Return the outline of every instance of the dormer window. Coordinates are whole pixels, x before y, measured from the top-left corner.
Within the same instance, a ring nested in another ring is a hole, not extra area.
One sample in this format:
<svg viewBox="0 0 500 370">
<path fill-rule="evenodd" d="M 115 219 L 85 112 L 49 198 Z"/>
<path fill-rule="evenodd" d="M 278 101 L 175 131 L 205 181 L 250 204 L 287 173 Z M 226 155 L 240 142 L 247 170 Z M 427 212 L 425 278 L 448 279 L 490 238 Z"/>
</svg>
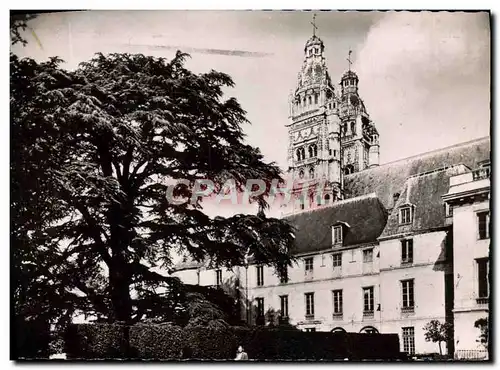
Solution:
<svg viewBox="0 0 500 370">
<path fill-rule="evenodd" d="M 399 212 L 399 223 L 402 224 L 408 224 L 412 222 L 413 216 L 412 211 L 412 207 L 410 206 L 405 206 L 407 207 L 402 207 Z"/>
<path fill-rule="evenodd" d="M 333 238 L 333 244 L 341 244 L 343 240 L 343 234 L 342 225 L 336 225 L 338 226 L 333 226 L 333 232 L 332 230 Z"/>
</svg>

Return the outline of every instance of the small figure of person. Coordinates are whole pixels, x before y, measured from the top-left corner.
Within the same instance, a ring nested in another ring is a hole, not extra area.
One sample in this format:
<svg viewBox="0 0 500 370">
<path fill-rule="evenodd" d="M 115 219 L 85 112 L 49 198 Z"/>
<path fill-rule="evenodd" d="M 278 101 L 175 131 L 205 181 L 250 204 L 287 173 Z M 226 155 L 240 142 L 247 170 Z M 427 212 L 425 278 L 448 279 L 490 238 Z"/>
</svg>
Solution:
<svg viewBox="0 0 500 370">
<path fill-rule="evenodd" d="M 246 352 L 244 352 L 243 347 L 240 345 L 237 350 L 237 354 L 235 360 L 235 361 L 239 361 L 248 360 L 248 356 Z"/>
</svg>

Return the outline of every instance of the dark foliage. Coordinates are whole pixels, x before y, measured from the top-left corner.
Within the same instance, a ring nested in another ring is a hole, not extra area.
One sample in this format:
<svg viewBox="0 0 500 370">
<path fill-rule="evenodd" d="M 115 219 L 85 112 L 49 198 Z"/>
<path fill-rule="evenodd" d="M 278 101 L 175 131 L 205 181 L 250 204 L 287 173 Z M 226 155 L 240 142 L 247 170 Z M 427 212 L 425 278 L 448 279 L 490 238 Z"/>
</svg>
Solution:
<svg viewBox="0 0 500 370">
<path fill-rule="evenodd" d="M 115 324 L 72 324 L 68 326 L 65 337 L 65 351 L 68 359 L 104 359 L 108 358 L 119 359 L 123 359 L 129 357 L 128 338 L 129 327 L 125 325 Z"/>
<path fill-rule="evenodd" d="M 346 358 L 353 360 L 395 360 L 400 359 L 398 335 L 388 334 L 333 333 L 323 332 L 307 333 L 295 330 L 260 328 L 234 327 L 217 328 L 197 327 L 182 328 L 170 325 L 151 325 L 137 324 L 129 328 L 129 346 L 127 350 L 125 340 L 127 333 L 115 329 L 111 330 L 103 329 L 103 333 L 95 333 L 106 325 L 100 325 L 92 330 L 73 328 L 69 333 L 71 345 L 67 346 L 68 354 L 71 358 L 102 358 L 102 351 L 107 347 L 111 353 L 118 354 L 118 358 L 123 358 L 127 352 L 129 358 L 162 359 L 199 359 L 226 360 L 235 358 L 237 348 L 241 345 L 252 360 L 342 360 Z M 103 339 L 103 335 L 113 335 L 113 340 Z M 106 358 L 116 358 L 117 355 L 108 354 Z M 85 340 L 83 345 L 78 345 L 78 340 Z M 115 348 L 118 343 L 124 346 L 120 349 Z M 90 344 L 94 341 L 103 342 L 96 345 Z M 75 332 L 78 336 L 75 341 Z"/>
<path fill-rule="evenodd" d="M 12 360 L 18 360 L 43 359 L 49 357 L 50 330 L 47 322 L 37 321 L 26 321 L 21 318 L 16 317 L 11 323 L 16 329 L 11 331 L 12 335 L 11 342 L 11 352 L 10 356 Z"/>
<path fill-rule="evenodd" d="M 223 99 L 223 89 L 234 84 L 229 76 L 213 71 L 203 74 L 195 74 L 184 68 L 185 54 L 178 53 L 173 60 L 126 54 L 98 55 L 74 72 L 63 71 L 57 58 L 41 64 L 11 55 L 11 120 L 12 150 L 11 162 L 12 212 L 11 239 L 14 257 L 13 275 L 16 312 L 23 315 L 43 315 L 66 324 L 76 310 L 97 316 L 100 321 L 136 323 L 148 319 L 164 322 L 186 320 L 193 298 L 178 279 L 159 274 L 153 268 L 171 266 L 171 252 L 189 254 L 199 261 L 208 259 L 222 267 L 243 264 L 248 251 L 257 262 L 277 265 L 290 262 L 289 247 L 293 241 L 292 228 L 287 222 L 265 217 L 264 213 L 210 218 L 203 211 L 201 199 L 190 205 L 194 182 L 199 179 L 212 179 L 221 187 L 228 180 L 234 181 L 237 190 L 243 190 L 247 179 L 258 178 L 269 182 L 280 177 L 280 170 L 274 163 L 265 163 L 259 150 L 244 143 L 242 125 L 246 123 L 245 113 L 234 98 Z M 188 185 L 176 188 L 177 203 L 169 200 L 167 182 L 188 180 Z M 251 200 L 266 209 L 265 193 Z"/>
<path fill-rule="evenodd" d="M 185 346 L 185 341 L 184 332 L 182 328 L 170 324 L 156 325 L 137 324 L 129 328 L 130 332 L 129 337 L 133 353 L 137 358 L 146 359 L 176 359 L 181 358 L 187 354 L 182 353 Z"/>
</svg>

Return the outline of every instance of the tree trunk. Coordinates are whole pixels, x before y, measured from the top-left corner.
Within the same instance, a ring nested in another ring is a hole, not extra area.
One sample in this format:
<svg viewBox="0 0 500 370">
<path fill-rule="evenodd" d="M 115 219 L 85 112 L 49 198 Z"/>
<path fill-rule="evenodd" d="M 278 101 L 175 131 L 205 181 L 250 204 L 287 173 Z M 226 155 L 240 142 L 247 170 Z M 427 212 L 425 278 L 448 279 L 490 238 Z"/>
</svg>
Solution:
<svg viewBox="0 0 500 370">
<path fill-rule="evenodd" d="M 442 355 L 441 341 L 438 342 L 440 355 L 441 357 Z"/>
<path fill-rule="evenodd" d="M 114 266 L 110 266 L 109 277 L 109 286 L 111 295 L 112 313 L 113 319 L 116 321 L 121 321 L 127 323 L 131 322 L 132 310 L 132 302 L 130 294 L 130 287 L 128 278 L 129 274 L 126 263 L 117 263 L 115 261 Z"/>
</svg>

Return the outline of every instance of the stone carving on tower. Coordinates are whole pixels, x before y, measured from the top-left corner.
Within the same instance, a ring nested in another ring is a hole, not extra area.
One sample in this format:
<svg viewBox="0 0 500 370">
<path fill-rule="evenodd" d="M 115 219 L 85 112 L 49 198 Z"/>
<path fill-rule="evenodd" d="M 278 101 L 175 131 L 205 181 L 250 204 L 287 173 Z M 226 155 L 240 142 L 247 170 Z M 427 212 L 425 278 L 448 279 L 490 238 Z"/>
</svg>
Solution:
<svg viewBox="0 0 500 370">
<path fill-rule="evenodd" d="M 297 86 L 290 98 L 290 121 L 288 125 L 289 134 L 288 165 L 293 182 L 294 210 L 306 209 L 312 206 L 326 204 L 342 198 L 342 183 L 340 133 L 340 121 L 338 113 L 338 102 L 333 84 L 329 75 L 324 54 L 324 43 L 315 33 L 316 27 L 313 21 L 313 35 L 306 43 L 304 49 L 304 60 L 298 76 Z"/>
<path fill-rule="evenodd" d="M 363 100 L 359 97 L 358 88 L 359 79 L 356 73 L 351 70 L 351 55 L 352 51 L 349 51 L 349 70 L 342 76 L 340 85 L 341 89 L 339 114 L 341 122 L 341 136 L 343 156 L 342 160 L 343 166 L 343 171 L 346 175 L 379 165 L 379 135 L 374 123 L 371 121 Z"/>
<path fill-rule="evenodd" d="M 316 25 L 313 17 L 313 36 L 305 43 L 303 64 L 298 75 L 297 85 L 290 97 L 290 115 L 287 127 L 289 140 L 288 151 L 288 172 L 293 182 L 292 212 L 308 209 L 327 204 L 343 198 L 343 176 L 378 165 L 379 150 L 378 133 L 366 110 L 365 106 L 358 93 L 358 77 L 351 69 L 351 50 L 349 54 L 349 69 L 341 78 L 341 92 L 337 93 L 331 81 L 324 54 L 325 48 L 323 41 L 316 34 Z"/>
</svg>

